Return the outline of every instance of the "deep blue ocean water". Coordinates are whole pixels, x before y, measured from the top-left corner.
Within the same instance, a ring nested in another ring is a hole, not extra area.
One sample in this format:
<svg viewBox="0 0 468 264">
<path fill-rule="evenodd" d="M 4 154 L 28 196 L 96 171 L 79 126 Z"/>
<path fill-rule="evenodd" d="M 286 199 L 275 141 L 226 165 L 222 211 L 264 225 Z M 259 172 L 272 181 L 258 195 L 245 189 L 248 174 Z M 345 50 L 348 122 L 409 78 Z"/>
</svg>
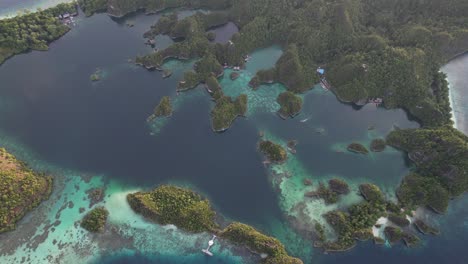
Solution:
<svg viewBox="0 0 468 264">
<path fill-rule="evenodd" d="M 128 18 L 135 22 L 135 27 L 127 28 L 124 21 L 113 20 L 105 15 L 97 15 L 81 20 L 71 32 L 52 44 L 48 52 L 33 52 L 16 56 L 0 66 L 0 131 L 10 139 L 21 143 L 45 162 L 76 171 L 90 171 L 132 186 L 147 188 L 166 182 L 180 182 L 189 184 L 209 197 L 218 211 L 226 217 L 251 224 L 270 234 L 282 233 L 285 229 L 271 222 L 284 222 L 283 215 L 278 205 L 278 196 L 268 180 L 268 174 L 256 149 L 259 130 L 266 130 L 283 139 L 295 139 L 299 141 L 297 158 L 313 176 L 338 175 L 349 180 L 365 178 L 384 187 L 394 188 L 408 169 L 403 153 L 381 155 L 371 159 L 330 151 L 334 144 L 345 144 L 355 140 L 368 141 L 369 134 L 384 135 L 395 125 L 402 127 L 417 127 L 401 110 L 387 111 L 370 105 L 358 110 L 338 102 L 334 96 L 323 91 L 312 92 L 305 95 L 304 111 L 296 119 L 284 121 L 271 112 L 257 112 L 246 118 L 238 118 L 231 129 L 221 134 L 212 133 L 209 114 L 213 104 L 203 92 L 195 91 L 179 95 L 187 98 L 158 134 L 152 135 L 146 120 L 161 97 L 167 95 L 176 98 L 175 87 L 181 72 L 175 72 L 172 78 L 164 79 L 156 72 L 150 72 L 130 64 L 127 60 L 152 51 L 143 42 L 142 34 L 159 17 L 138 15 Z M 464 248 L 468 238 L 468 202 L 466 198 L 452 202 L 447 216 L 435 216 L 443 234 L 435 238 L 425 237 L 425 243 L 421 248 L 409 250 L 401 246 L 393 248 L 379 247 L 369 243 L 361 243 L 353 250 L 345 253 L 324 255 L 317 251 L 307 258 L 313 263 L 434 263 L 467 263 L 468 254 Z M 158 256 L 141 254 L 124 256 L 104 256 L 98 263 L 203 263 L 206 259 L 202 257 L 182 262 L 180 256 Z M 102 81 L 91 83 L 88 77 L 99 67 L 104 73 Z M 229 260 L 213 259 L 209 263 L 230 263 Z M 317 135 L 316 128 L 325 129 L 326 136 Z M 376 131 L 368 132 L 368 126 L 374 126 Z M 231 28 L 225 34 L 233 34 Z"/>
</svg>

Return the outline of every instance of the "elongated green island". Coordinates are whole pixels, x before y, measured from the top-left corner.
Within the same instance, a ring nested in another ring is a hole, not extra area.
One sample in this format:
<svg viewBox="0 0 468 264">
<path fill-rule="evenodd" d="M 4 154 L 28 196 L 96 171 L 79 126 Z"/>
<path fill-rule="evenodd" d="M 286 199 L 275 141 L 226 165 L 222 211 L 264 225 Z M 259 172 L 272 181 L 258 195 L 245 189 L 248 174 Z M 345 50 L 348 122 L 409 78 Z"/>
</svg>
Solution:
<svg viewBox="0 0 468 264">
<path fill-rule="evenodd" d="M 106 223 L 109 214 L 108 210 L 103 207 L 98 207 L 93 209 L 89 212 L 89 213 L 85 215 L 81 222 L 81 227 L 89 231 L 90 232 L 102 232 Z"/>
<path fill-rule="evenodd" d="M 190 190 L 168 185 L 162 185 L 150 192 L 140 192 L 129 194 L 127 200 L 134 211 L 135 211 L 152 220 L 164 225 L 169 224 L 173 224 L 182 229 L 192 232 L 214 231 L 217 227 L 214 221 L 215 214 L 208 200 L 204 199 L 196 193 Z"/>
<path fill-rule="evenodd" d="M 2 64 L 5 60 L 14 55 L 32 50 L 39 50 L 41 51 L 48 50 L 48 45 L 53 41 L 61 37 L 71 29 L 66 25 L 67 21 L 58 19 L 64 14 L 72 15 L 77 12 L 75 3 L 70 3 L 68 4 L 60 4 L 55 7 L 42 11 L 23 15 L 12 18 L 0 20 L 0 64 Z"/>
<path fill-rule="evenodd" d="M 259 146 L 259 149 L 266 157 L 270 162 L 279 163 L 284 162 L 287 158 L 287 153 L 285 149 L 280 145 L 268 140 L 266 140 L 260 142 L 258 148 Z"/>
<path fill-rule="evenodd" d="M 162 185 L 149 192 L 140 192 L 132 193 L 127 195 L 127 200 L 134 211 L 162 225 L 172 224 L 186 231 L 195 233 L 204 232 L 211 232 L 228 241 L 248 248 L 252 251 L 258 254 L 267 254 L 262 263 L 268 264 L 302 264 L 303 262 L 299 259 L 289 256 L 284 247 L 277 239 L 265 235 L 248 225 L 236 222 L 231 223 L 226 228 L 221 229 L 215 219 L 216 212 L 212 209 L 209 201 L 198 194 L 190 190 L 171 185 Z"/>
</svg>

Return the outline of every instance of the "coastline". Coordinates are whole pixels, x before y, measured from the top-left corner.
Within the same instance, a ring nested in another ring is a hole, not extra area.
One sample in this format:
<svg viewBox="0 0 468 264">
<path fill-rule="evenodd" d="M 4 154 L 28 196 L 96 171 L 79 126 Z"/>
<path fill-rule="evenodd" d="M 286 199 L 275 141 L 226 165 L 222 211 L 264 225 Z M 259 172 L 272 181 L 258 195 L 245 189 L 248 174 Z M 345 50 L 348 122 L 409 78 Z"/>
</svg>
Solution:
<svg viewBox="0 0 468 264">
<path fill-rule="evenodd" d="M 463 62 L 458 62 L 462 65 L 467 64 L 468 60 L 468 53 L 464 52 L 455 56 L 442 66 L 440 71 L 447 75 L 446 79 L 448 83 L 449 89 L 449 99 L 451 110 L 451 119 L 453 122 L 453 127 L 462 132 L 468 135 L 468 132 L 461 122 L 459 121 L 464 119 L 463 113 L 463 108 L 459 108 L 460 104 L 455 103 L 457 98 L 463 98 L 463 95 L 459 95 L 457 92 L 462 90 L 463 87 L 455 87 L 460 81 L 456 80 L 463 77 L 463 67 L 460 71 L 455 70 L 453 65 L 450 64 L 460 60 Z M 468 115 L 468 113 L 465 114 Z"/>
<path fill-rule="evenodd" d="M 40 1 L 33 1 L 30 3 L 24 3 L 24 6 L 20 5 L 9 8 L 6 8 L 0 12 L 0 20 L 10 18 L 17 16 L 19 12 L 23 13 L 23 11 L 27 10 L 31 12 L 36 12 L 38 8 L 43 9 L 45 9 L 50 8 L 62 3 L 70 3 L 76 1 L 74 0 L 44 0 Z"/>
<path fill-rule="evenodd" d="M 451 119 L 453 122 L 453 127 L 456 129 L 460 130 L 457 123 L 456 111 L 454 110 L 454 106 L 453 91 L 454 87 L 452 86 L 448 77 L 447 76 L 447 80 L 449 89 L 449 99 L 451 111 Z"/>
<path fill-rule="evenodd" d="M 449 88 L 449 100 L 451 108 L 452 108 L 451 113 L 451 118 L 454 122 L 454 127 L 458 129 L 458 126 L 456 120 L 457 116 L 459 116 L 459 113 L 453 109 L 454 105 L 456 105 L 456 101 L 455 99 L 457 95 L 457 93 L 453 93 L 455 92 L 450 89 L 452 88 L 456 89 L 449 83 L 448 82 Z M 450 78 L 447 78 L 447 82 L 449 79 Z M 338 100 L 340 100 L 338 97 L 337 95 Z M 459 85 L 459 89 L 461 88 Z M 231 123 L 232 125 L 232 122 Z"/>
</svg>

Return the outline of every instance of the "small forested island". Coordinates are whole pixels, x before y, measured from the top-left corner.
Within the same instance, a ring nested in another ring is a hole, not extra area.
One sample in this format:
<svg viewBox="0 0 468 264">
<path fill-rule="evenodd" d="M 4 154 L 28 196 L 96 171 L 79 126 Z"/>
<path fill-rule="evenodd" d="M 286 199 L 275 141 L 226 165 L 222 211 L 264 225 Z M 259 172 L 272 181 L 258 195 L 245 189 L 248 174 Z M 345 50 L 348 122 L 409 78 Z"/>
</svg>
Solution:
<svg viewBox="0 0 468 264">
<path fill-rule="evenodd" d="M 298 143 L 298 141 L 296 140 L 289 140 L 287 143 L 287 147 L 288 151 L 292 153 L 293 154 L 295 154 L 297 152 L 296 147 Z"/>
<path fill-rule="evenodd" d="M 106 223 L 109 214 L 108 210 L 103 207 L 97 207 L 93 209 L 92 209 L 89 213 L 85 215 L 81 222 L 80 226 L 90 232 L 102 232 Z"/>
<path fill-rule="evenodd" d="M 415 227 L 419 230 L 418 231 L 424 234 L 438 235 L 440 232 L 439 230 L 426 224 L 425 222 L 420 219 L 416 219 L 414 222 Z"/>
<path fill-rule="evenodd" d="M 302 98 L 289 91 L 287 91 L 282 93 L 278 96 L 277 101 L 280 105 L 280 110 L 279 108 L 278 114 L 284 119 L 288 117 L 293 117 L 297 115 L 300 111 L 303 103 Z"/>
<path fill-rule="evenodd" d="M 48 44 L 59 38 L 69 31 L 71 29 L 63 22 L 58 18 L 63 14 L 72 14 L 76 13 L 76 3 L 68 3 L 66 4 L 60 4 L 55 7 L 45 10 L 37 12 L 0 20 L 0 64 L 13 55 L 18 54 L 32 50 L 48 50 Z"/>
<path fill-rule="evenodd" d="M 99 79 L 101 79 L 101 75 L 102 73 L 100 69 L 98 67 L 95 72 L 92 75 L 91 73 L 90 80 L 94 82 L 101 80 Z"/>
<path fill-rule="evenodd" d="M 154 109 L 153 114 L 147 119 L 150 121 L 156 118 L 161 117 L 170 117 L 172 114 L 172 105 L 171 100 L 169 96 L 163 96 L 158 104 Z"/>
<path fill-rule="evenodd" d="M 322 226 L 316 226 L 316 232 L 319 239 L 315 245 L 321 247 L 326 251 L 343 251 L 351 249 L 355 246 L 357 241 L 365 241 L 373 238 L 378 243 L 382 243 L 381 239 L 373 236 L 371 229 L 380 217 L 387 217 L 397 225 L 405 227 L 410 223 L 406 223 L 405 213 L 401 211 L 399 205 L 386 201 L 384 196 L 380 189 L 375 185 L 371 184 L 363 184 L 359 186 L 361 194 L 365 200 L 357 204 L 350 206 L 346 211 L 338 210 L 332 211 L 326 214 L 325 218 L 338 235 L 337 239 L 332 241 L 327 241 L 323 235 Z M 386 237 L 391 243 L 396 243 L 402 241 L 409 247 L 417 245 L 420 240 L 416 235 L 406 229 L 404 230 L 399 227 L 388 226 L 384 228 Z"/>
<path fill-rule="evenodd" d="M 171 115 L 172 115 L 172 105 L 170 99 L 171 98 L 167 96 L 163 96 L 165 97 L 162 97 L 159 103 L 154 110 L 154 114 L 156 117 L 163 116 L 167 117 Z"/>
<path fill-rule="evenodd" d="M 0 148 L 0 233 L 14 229 L 16 222 L 20 220 L 26 213 L 39 205 L 44 200 L 48 199 L 52 189 L 52 178 L 35 172 L 30 169 L 22 162 L 18 160 L 11 154 L 7 152 L 4 148 Z"/>
<path fill-rule="evenodd" d="M 347 150 L 351 152 L 353 152 L 359 154 L 368 154 L 369 152 L 367 148 L 363 145 L 359 143 L 353 142 L 355 143 L 352 143 L 347 146 Z"/>
<path fill-rule="evenodd" d="M 307 197 L 311 197 L 320 198 L 324 200 L 326 204 L 332 204 L 337 202 L 339 198 L 340 195 L 345 195 L 349 193 L 350 191 L 348 184 L 344 181 L 340 179 L 332 179 L 328 181 L 328 188 L 322 183 L 320 183 L 317 189 L 317 190 L 305 193 L 306 198 Z"/>
<path fill-rule="evenodd" d="M 180 228 L 190 232 L 214 231 L 217 227 L 214 217 L 215 213 L 208 200 L 203 198 L 198 194 L 190 190 L 170 185 L 163 185 L 149 192 L 138 192 L 127 195 L 127 200 L 132 209 L 136 212 L 162 225 L 173 224 Z"/>
<path fill-rule="evenodd" d="M 107 0 L 78 0 L 81 10 L 82 9 L 86 16 L 90 16 L 94 14 L 94 13 L 106 11 L 107 9 Z"/>
<path fill-rule="evenodd" d="M 262 259 L 262 263 L 275 264 L 302 264 L 303 262 L 299 259 L 289 256 L 284 247 L 277 239 L 265 235 L 248 225 L 236 222 L 232 223 L 222 230 L 219 225 L 215 220 L 215 211 L 213 210 L 209 201 L 198 194 L 190 190 L 171 185 L 162 185 L 149 192 L 140 192 L 132 193 L 127 195 L 127 200 L 134 211 L 162 225 L 172 224 L 186 231 L 194 233 L 206 232 L 210 232 L 214 233 L 220 237 L 238 245 L 247 247 L 252 251 L 259 255 L 266 254 L 266 258 Z"/>
<path fill-rule="evenodd" d="M 258 146 L 260 151 L 265 155 L 268 160 L 269 161 L 275 163 L 280 163 L 286 160 L 287 158 L 287 153 L 285 149 L 280 145 L 268 140 L 264 140 L 266 141 L 261 141 Z"/>
<path fill-rule="evenodd" d="M 386 143 L 384 139 L 375 139 L 371 141 L 370 150 L 374 152 L 380 152 L 384 151 L 386 147 Z"/>
<path fill-rule="evenodd" d="M 234 100 L 230 97 L 222 95 L 217 99 L 215 101 L 216 103 L 214 108 L 211 113 L 212 117 L 212 124 L 213 130 L 217 132 L 221 132 L 227 130 L 238 116 L 245 116 L 247 109 L 247 95 L 242 94 Z"/>
<path fill-rule="evenodd" d="M 408 226 L 410 225 L 410 221 L 404 216 L 402 216 L 397 214 L 391 213 L 393 214 L 389 214 L 388 219 L 393 223 L 398 226 L 403 228 Z"/>
</svg>

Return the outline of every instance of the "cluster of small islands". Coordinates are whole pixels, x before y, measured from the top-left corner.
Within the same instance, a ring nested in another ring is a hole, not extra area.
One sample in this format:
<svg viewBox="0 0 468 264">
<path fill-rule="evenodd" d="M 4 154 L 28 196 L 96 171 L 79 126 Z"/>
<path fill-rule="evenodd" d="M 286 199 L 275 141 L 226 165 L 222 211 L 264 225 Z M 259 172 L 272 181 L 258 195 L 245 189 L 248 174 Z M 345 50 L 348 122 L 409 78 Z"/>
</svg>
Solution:
<svg viewBox="0 0 468 264">
<path fill-rule="evenodd" d="M 49 9 L 0 20 L 0 64 L 12 56 L 31 50 L 47 50 L 49 44 L 70 30 L 62 15 L 76 15 L 78 5 L 88 17 L 95 13 L 106 12 L 113 17 L 122 17 L 135 11 L 154 13 L 177 8 L 209 10 L 179 20 L 176 12 L 164 15 L 143 35 L 150 40 L 161 34 L 169 36 L 176 41 L 167 48 L 135 58 L 135 63 L 151 70 L 163 71 L 162 65 L 169 59 L 187 60 L 196 59 L 193 70 L 186 72 L 176 88 L 179 93 L 204 85 L 215 105 L 211 113 L 213 131 L 220 132 L 227 130 L 237 117 L 246 115 L 248 97 L 243 94 L 235 99 L 225 95 L 219 82 L 225 68 L 244 69 L 247 55 L 256 49 L 276 44 L 281 46 L 285 51 L 272 69 L 258 71 L 249 84 L 252 89 L 268 89 L 268 84 L 281 83 L 288 89 L 277 97 L 280 107 L 278 114 L 282 119 L 292 118 L 300 112 L 303 102 L 299 95 L 325 79 L 340 101 L 360 106 L 380 97 L 385 108 L 402 108 L 422 126 L 415 129 L 395 129 L 385 138 L 374 139 L 368 147 L 355 142 L 348 145 L 348 151 L 361 155 L 382 151 L 388 146 L 406 152 L 415 168 L 405 177 L 396 191 L 397 202 L 390 202 L 376 185 L 365 183 L 359 186 L 363 201 L 344 210 L 332 211 L 323 216 L 338 236 L 334 241 L 328 239 L 321 224 L 315 224 L 316 239 L 314 245 L 328 251 L 341 251 L 350 249 L 359 241 L 373 239 L 377 243 L 385 243 L 382 239 L 373 236 L 372 228 L 380 217 L 387 217 L 393 225 L 385 227 L 385 236 L 390 243 L 404 242 L 409 247 L 417 245 L 420 239 L 410 228 L 408 217 L 420 206 L 441 214 L 445 213 L 450 200 L 468 191 L 468 137 L 453 128 L 446 76 L 438 70 L 450 59 L 466 51 L 468 46 L 468 7 L 463 0 L 436 1 L 380 0 L 295 0 L 193 0 L 176 1 L 164 0 L 79 0 L 78 3 L 62 4 Z M 242 245 L 259 254 L 266 254 L 262 263 L 303 263 L 300 259 L 289 256 L 284 246 L 276 239 L 261 233 L 251 226 L 235 222 L 222 226 L 216 220 L 216 214 L 209 201 L 193 191 L 170 185 L 160 185 L 152 191 L 131 193 L 126 199 L 134 211 L 162 225 L 171 224 L 190 233 L 210 232 L 232 243 Z M 15 223 L 49 196 L 53 186 L 51 177 L 31 170 L 4 149 L 0 149 L 0 233 L 14 229 Z M 318 183 L 316 189 L 305 194 L 309 198 L 322 199 L 328 204 L 336 203 L 341 196 L 350 192 L 348 184 L 340 179 L 331 179 L 328 184 Z M 259 139 L 258 149 L 270 163 L 283 163 L 293 151 L 297 142 L 291 141 L 286 147 L 272 141 Z M 81 226 L 91 232 L 98 232 L 104 229 L 109 212 L 103 207 L 95 207 L 81 220 Z M 209 30 L 229 22 L 235 23 L 240 29 L 227 44 L 214 43 L 215 36 Z M 166 96 L 161 99 L 148 121 L 172 116 L 171 98 Z M 417 218 L 412 224 L 423 234 L 437 234 L 438 231 Z M 99 69 L 90 77 L 93 82 L 99 80 Z M 317 68 L 327 69 L 327 75 L 317 74 Z M 313 186 L 313 180 L 305 180 L 304 185 Z M 230 78 L 235 80 L 239 75 L 234 71 Z"/>
</svg>

